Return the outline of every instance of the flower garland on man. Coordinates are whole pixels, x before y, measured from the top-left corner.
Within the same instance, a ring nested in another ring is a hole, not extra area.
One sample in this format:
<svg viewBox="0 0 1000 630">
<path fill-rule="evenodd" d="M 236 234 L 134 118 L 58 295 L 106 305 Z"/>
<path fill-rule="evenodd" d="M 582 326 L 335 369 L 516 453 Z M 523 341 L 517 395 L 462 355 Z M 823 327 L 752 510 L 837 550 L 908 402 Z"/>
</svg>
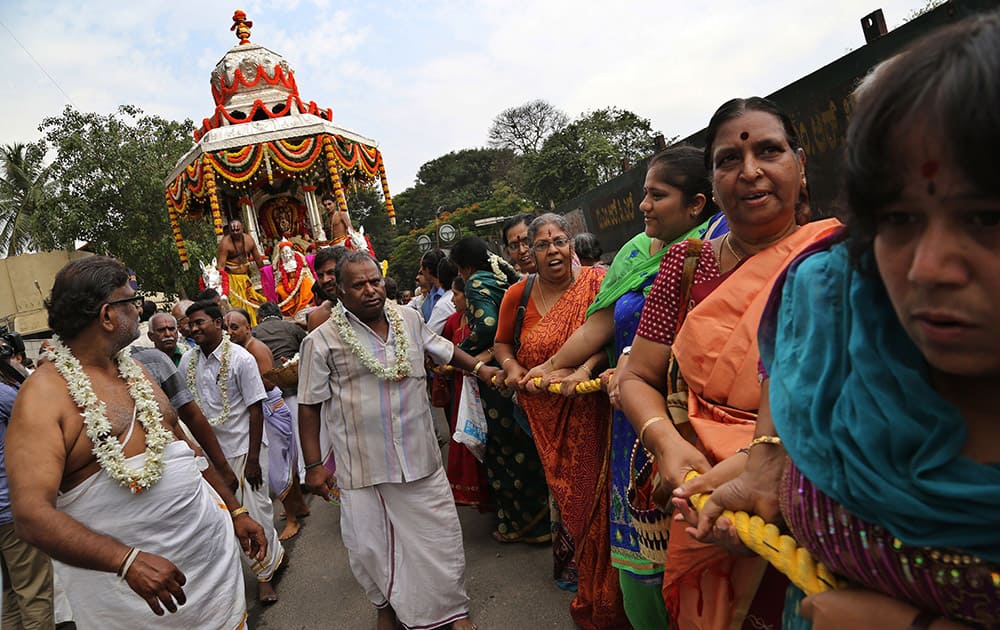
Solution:
<svg viewBox="0 0 1000 630">
<path fill-rule="evenodd" d="M 397 621 L 405 627 L 472 629 L 464 581 L 464 557 L 462 536 L 451 490 L 443 469 L 426 392 L 425 352 L 441 365 L 450 364 L 488 382 L 501 371 L 487 366 L 432 332 L 415 309 L 386 304 L 384 281 L 377 264 L 366 251 L 349 252 L 336 266 L 338 304 L 331 305 L 331 317 L 306 336 L 300 352 L 299 383 L 299 423 L 307 471 L 306 484 L 321 497 L 331 491 L 331 476 L 324 466 L 319 441 L 321 417 L 332 436 L 341 495 L 341 528 L 354 574 L 378 612 L 378 627 L 392 627 Z"/>
<path fill-rule="evenodd" d="M 312 303 L 314 278 L 304 255 L 294 250 L 292 243 L 286 239 L 278 244 L 279 258 L 272 264 L 275 274 L 275 290 L 279 300 L 279 307 L 285 316 L 292 317 Z"/>
<path fill-rule="evenodd" d="M 243 348 L 231 342 L 222 329 L 223 319 L 220 307 L 210 300 L 195 303 L 187 309 L 191 333 L 200 348 L 193 349 L 182 357 L 178 371 L 187 375 L 188 386 L 213 428 L 226 459 L 240 482 L 237 494 L 254 519 L 262 523 L 267 538 L 269 554 L 262 562 L 245 564 L 257 578 L 259 600 L 265 604 L 272 604 L 278 600 L 271 581 L 284 558 L 284 551 L 273 524 L 273 507 L 268 492 L 268 464 L 267 439 L 264 433 L 262 404 L 267 395 L 254 358 Z"/>
<path fill-rule="evenodd" d="M 165 609 L 172 614 L 155 623 L 157 627 L 180 628 L 203 627 L 234 628 L 245 618 L 246 608 L 235 537 L 249 556 L 263 559 L 267 547 L 262 530 L 203 459 L 197 457 L 177 426 L 177 416 L 163 393 L 123 349 L 138 336 L 138 301 L 123 264 L 111 258 L 96 255 L 68 263 L 57 275 L 47 307 L 49 326 L 58 334 L 48 361 L 22 387 L 10 422 L 6 453 L 17 534 L 52 557 L 79 627 L 133 628 L 148 624 Z M 233 516 L 220 510 L 219 497 Z M 130 589 L 121 588 L 117 580 L 124 580 Z"/>
</svg>

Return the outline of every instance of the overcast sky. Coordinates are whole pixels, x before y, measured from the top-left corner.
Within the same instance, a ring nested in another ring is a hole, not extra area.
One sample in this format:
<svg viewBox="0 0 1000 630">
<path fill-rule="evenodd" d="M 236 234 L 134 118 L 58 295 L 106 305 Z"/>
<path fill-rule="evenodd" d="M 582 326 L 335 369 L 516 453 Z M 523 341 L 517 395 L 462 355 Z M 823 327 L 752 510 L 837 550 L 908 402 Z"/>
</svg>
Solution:
<svg viewBox="0 0 1000 630">
<path fill-rule="evenodd" d="M 368 2 L 313 0 L 124 2 L 120 0 L 0 0 L 0 54 L 4 67 L 0 84 L 0 143 L 36 140 L 41 118 L 59 114 L 68 102 L 83 111 L 110 112 L 124 103 L 170 119 L 200 121 L 213 112 L 209 72 L 236 41 L 229 29 L 234 8 L 243 8 L 254 23 L 251 40 L 280 54 L 292 65 L 302 98 L 333 109 L 335 123 L 377 140 L 384 156 L 391 189 L 395 194 L 412 185 L 419 165 L 450 151 L 486 145 L 489 123 L 501 110 L 541 97 L 573 116 L 607 106 L 623 107 L 648 118 L 663 134 L 685 136 L 705 126 L 714 108 L 731 97 L 767 94 L 865 44 L 859 18 L 881 7 L 891 30 L 927 0 L 782 0 L 686 2 L 667 0 L 610 2 L 527 0 L 447 2 Z"/>
</svg>

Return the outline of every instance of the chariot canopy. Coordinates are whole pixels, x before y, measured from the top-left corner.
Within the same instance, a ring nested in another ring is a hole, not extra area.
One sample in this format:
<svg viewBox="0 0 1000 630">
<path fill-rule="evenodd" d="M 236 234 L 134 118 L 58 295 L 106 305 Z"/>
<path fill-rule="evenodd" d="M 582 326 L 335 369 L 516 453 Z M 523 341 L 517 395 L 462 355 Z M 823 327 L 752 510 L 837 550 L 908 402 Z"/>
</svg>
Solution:
<svg viewBox="0 0 1000 630">
<path fill-rule="evenodd" d="M 178 162 L 166 180 L 166 204 L 179 256 L 186 269 L 188 264 L 180 219 L 200 219 L 209 211 L 217 237 L 222 237 L 224 224 L 238 218 L 268 255 L 276 255 L 275 244 L 287 238 L 303 253 L 327 242 L 327 213 L 320 202 L 323 194 L 332 194 L 340 210 L 347 211 L 346 187 L 368 185 L 379 179 L 390 221 L 396 223 L 382 155 L 374 140 L 335 124 L 332 110 L 301 100 L 292 68 L 282 56 L 249 40 L 251 23 L 243 11 L 235 11 L 232 27 L 240 41 L 217 63 L 210 80 L 215 109 L 194 133 L 195 145 Z"/>
</svg>

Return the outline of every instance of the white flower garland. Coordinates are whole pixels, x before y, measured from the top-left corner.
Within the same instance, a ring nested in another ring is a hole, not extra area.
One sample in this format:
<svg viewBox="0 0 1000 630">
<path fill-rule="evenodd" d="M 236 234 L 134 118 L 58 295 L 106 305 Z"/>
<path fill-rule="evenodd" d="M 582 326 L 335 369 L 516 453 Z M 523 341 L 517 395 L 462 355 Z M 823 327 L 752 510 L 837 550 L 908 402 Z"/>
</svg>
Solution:
<svg viewBox="0 0 1000 630">
<path fill-rule="evenodd" d="M 230 402 L 228 394 L 228 380 L 230 361 L 231 341 L 228 333 L 223 332 L 221 345 L 222 345 L 221 365 L 218 377 L 218 383 L 222 404 L 222 410 L 219 416 L 207 419 L 210 425 L 217 426 L 227 421 L 230 413 Z M 192 354 L 192 358 L 188 365 L 186 377 L 188 387 L 199 407 L 204 408 L 201 401 L 196 382 L 196 375 L 197 365 L 200 359 L 201 351 L 199 350 Z"/>
<path fill-rule="evenodd" d="M 67 383 L 69 393 L 82 412 L 86 432 L 93 445 L 92 451 L 100 465 L 108 475 L 137 494 L 155 485 L 162 478 L 163 466 L 162 454 L 166 445 L 173 440 L 173 435 L 162 426 L 163 418 L 155 399 L 152 388 L 144 373 L 131 357 L 131 350 L 127 347 L 120 351 L 116 358 L 119 374 L 128 385 L 129 395 L 133 398 L 137 418 L 143 427 L 146 441 L 145 460 L 141 470 L 132 469 L 126 463 L 123 444 L 112 433 L 112 428 L 106 414 L 106 404 L 97 398 L 90 380 L 78 360 L 56 335 L 52 340 L 47 356 Z"/>
<path fill-rule="evenodd" d="M 402 318 L 392 307 L 384 310 L 394 335 L 394 363 L 389 366 L 383 366 L 373 354 L 366 348 L 362 347 L 353 329 L 340 309 L 334 309 L 330 316 L 341 337 L 361 363 L 378 378 L 384 380 L 400 381 L 410 374 L 411 367 L 408 352 L 408 345 Z"/>
</svg>

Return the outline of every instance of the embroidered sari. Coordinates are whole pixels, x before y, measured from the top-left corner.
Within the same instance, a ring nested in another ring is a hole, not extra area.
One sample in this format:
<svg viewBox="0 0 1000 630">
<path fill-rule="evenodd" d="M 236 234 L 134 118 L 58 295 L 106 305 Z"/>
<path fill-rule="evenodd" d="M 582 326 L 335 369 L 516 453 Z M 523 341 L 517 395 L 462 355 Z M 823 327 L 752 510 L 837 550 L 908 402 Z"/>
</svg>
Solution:
<svg viewBox="0 0 1000 630">
<path fill-rule="evenodd" d="M 932 388 L 926 361 L 900 324 L 879 277 L 854 269 L 844 244 L 822 243 L 793 264 L 782 284 L 777 285 L 760 326 L 761 357 L 770 376 L 770 402 L 774 424 L 792 461 L 782 485 L 781 508 L 795 539 L 831 569 L 859 585 L 948 618 L 981 628 L 1000 628 L 1000 474 L 1000 465 L 983 464 L 961 455 L 968 436 L 960 411 Z"/>
<path fill-rule="evenodd" d="M 571 604 L 573 621 L 582 628 L 628 628 L 618 584 L 618 572 L 612 567 L 609 545 L 609 476 L 610 404 L 604 394 L 585 395 L 570 399 L 554 394 L 544 393 L 519 398 L 526 412 L 551 491 L 562 513 L 562 520 L 576 544 L 575 556 L 579 575 L 577 595 Z M 537 366 L 555 354 L 576 328 L 584 322 L 587 308 L 598 293 L 605 270 L 590 267 L 581 269 L 577 278 L 545 316 L 530 329 L 522 331 L 518 362 L 527 369 Z"/>
<path fill-rule="evenodd" d="M 532 437 L 525 432 L 514 419 L 513 402 L 491 387 L 480 387 L 480 393 L 488 426 L 486 450 L 484 460 L 490 491 L 496 504 L 498 521 L 496 537 L 506 542 L 547 542 L 551 537 L 549 520 L 548 493 L 544 471 Z M 499 318 L 499 310 L 507 285 L 488 271 L 477 270 L 468 279 L 465 293 L 468 306 L 469 336 L 460 345 L 461 349 L 475 355 L 493 346 Z"/>
<path fill-rule="evenodd" d="M 730 457 L 752 440 L 761 395 L 758 368 L 757 327 L 772 287 L 781 272 L 804 248 L 838 228 L 839 222 L 831 219 L 807 224 L 779 242 L 743 261 L 738 267 L 722 277 L 717 285 L 708 286 L 711 292 L 702 297 L 692 288 L 697 304 L 689 310 L 671 348 L 688 389 L 688 418 L 697 445 L 713 464 Z M 748 616 L 753 623 L 762 623 L 769 609 L 780 608 L 780 594 L 785 588 L 765 577 L 766 562 L 758 558 L 738 558 L 713 545 L 705 545 L 689 537 L 682 522 L 672 521 L 663 586 L 664 598 L 673 622 L 680 628 L 738 628 Z M 766 594 L 779 593 L 777 603 L 763 601 Z M 765 578 L 770 587 L 761 589 L 761 597 L 754 600 Z M 680 291 L 678 279 L 674 291 Z"/>
</svg>

